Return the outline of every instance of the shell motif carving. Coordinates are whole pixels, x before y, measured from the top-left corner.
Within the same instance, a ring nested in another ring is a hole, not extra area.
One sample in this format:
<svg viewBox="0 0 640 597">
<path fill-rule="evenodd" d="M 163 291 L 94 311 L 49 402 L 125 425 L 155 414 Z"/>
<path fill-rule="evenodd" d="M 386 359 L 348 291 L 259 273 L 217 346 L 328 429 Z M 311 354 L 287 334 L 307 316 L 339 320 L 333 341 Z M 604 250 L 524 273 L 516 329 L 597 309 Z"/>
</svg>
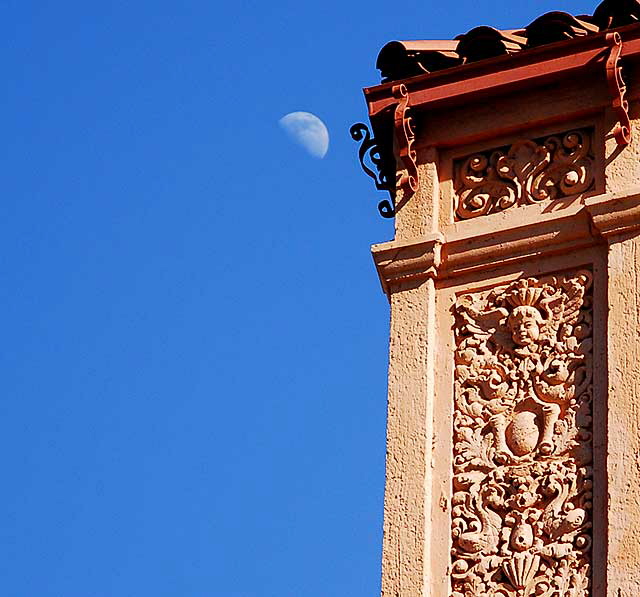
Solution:
<svg viewBox="0 0 640 597">
<path fill-rule="evenodd" d="M 491 290 L 460 296 L 455 304 L 455 379 L 451 573 L 452 597 L 588 597 L 590 585 L 593 469 L 592 464 L 592 274 L 584 269 L 574 273 L 523 279 Z"/>
<path fill-rule="evenodd" d="M 592 189 L 594 184 L 594 158 L 592 152 L 592 129 L 583 129 L 552 136 L 537 140 L 519 140 L 510 146 L 474 154 L 454 163 L 455 197 L 455 212 L 457 220 L 468 219 L 505 210 L 515 206 L 531 204 L 551 199 L 559 199 L 577 195 Z"/>
</svg>

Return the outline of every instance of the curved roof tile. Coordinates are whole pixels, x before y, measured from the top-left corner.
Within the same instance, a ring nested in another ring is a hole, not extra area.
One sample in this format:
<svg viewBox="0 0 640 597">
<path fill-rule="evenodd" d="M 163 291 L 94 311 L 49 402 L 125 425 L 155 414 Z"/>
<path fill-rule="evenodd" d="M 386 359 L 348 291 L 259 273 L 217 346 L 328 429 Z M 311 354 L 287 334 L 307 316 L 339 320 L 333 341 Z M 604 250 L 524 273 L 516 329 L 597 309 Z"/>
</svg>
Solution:
<svg viewBox="0 0 640 597">
<path fill-rule="evenodd" d="M 593 16 L 594 22 L 599 26 L 601 30 L 615 28 L 634 23 L 640 20 L 640 0 L 604 0 L 597 8 Z"/>
<path fill-rule="evenodd" d="M 394 41 L 385 45 L 379 54 L 376 66 L 381 72 L 384 82 L 403 79 L 494 57 L 513 54 L 531 48 L 595 33 L 602 30 L 620 27 L 640 21 L 640 0 L 603 0 L 592 16 L 586 15 L 574 16 L 564 12 L 556 11 L 547 13 L 538 18 L 523 29 L 517 30 L 500 30 L 487 26 L 477 27 L 453 40 Z"/>
<path fill-rule="evenodd" d="M 535 47 L 597 32 L 599 31 L 599 27 L 591 23 L 573 16 L 565 12 L 556 12 L 550 12 L 538 18 L 525 28 L 525 32 L 527 40 L 527 47 Z"/>
<path fill-rule="evenodd" d="M 462 64 L 462 60 L 456 52 L 457 42 L 452 40 L 443 41 L 392 41 L 385 45 L 379 53 L 376 66 L 381 72 L 383 82 L 397 80 L 448 68 Z"/>
<path fill-rule="evenodd" d="M 502 31 L 488 26 L 482 26 L 472 29 L 467 33 L 458 37 L 459 41 L 456 51 L 465 63 L 476 62 L 476 61 L 497 56 L 516 53 L 524 48 L 527 42 L 526 37 L 506 31 Z"/>
</svg>

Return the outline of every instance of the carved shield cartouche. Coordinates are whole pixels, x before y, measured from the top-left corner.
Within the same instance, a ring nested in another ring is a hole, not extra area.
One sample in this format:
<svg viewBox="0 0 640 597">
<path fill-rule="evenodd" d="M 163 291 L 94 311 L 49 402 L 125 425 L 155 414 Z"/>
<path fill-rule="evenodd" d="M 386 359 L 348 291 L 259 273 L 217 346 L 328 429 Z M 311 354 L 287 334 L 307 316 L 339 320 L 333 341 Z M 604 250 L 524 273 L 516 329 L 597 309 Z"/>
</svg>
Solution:
<svg viewBox="0 0 640 597">
<path fill-rule="evenodd" d="M 592 503 L 592 328 L 591 273 L 585 270 L 538 278 L 526 278 L 498 288 L 459 296 L 455 306 L 455 379 L 451 578 L 453 597 L 586 597 L 590 594 Z"/>
</svg>

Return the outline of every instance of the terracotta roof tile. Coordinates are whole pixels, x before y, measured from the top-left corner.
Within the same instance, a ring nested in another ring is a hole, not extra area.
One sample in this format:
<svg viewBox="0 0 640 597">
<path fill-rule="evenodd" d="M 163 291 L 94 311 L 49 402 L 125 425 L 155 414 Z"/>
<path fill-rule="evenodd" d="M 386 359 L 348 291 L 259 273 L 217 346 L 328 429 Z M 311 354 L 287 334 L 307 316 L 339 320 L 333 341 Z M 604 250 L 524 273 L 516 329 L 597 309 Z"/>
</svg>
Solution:
<svg viewBox="0 0 640 597">
<path fill-rule="evenodd" d="M 410 77 L 448 68 L 462 64 L 462 60 L 456 52 L 457 41 L 453 40 L 443 41 L 393 41 L 385 45 L 379 53 L 376 66 L 381 72 L 383 81 Z"/>
<path fill-rule="evenodd" d="M 634 23 L 640 20 L 640 0 L 604 0 L 598 7 L 594 13 L 593 18 L 595 23 L 599 26 L 601 30 L 615 28 Z"/>
<path fill-rule="evenodd" d="M 564 12 L 555 11 L 544 14 L 522 29 L 516 30 L 500 30 L 486 26 L 477 27 L 453 40 L 431 41 L 427 40 L 390 42 L 383 47 L 379 54 L 376 67 L 381 71 L 383 82 L 403 79 L 494 57 L 513 54 L 532 48 L 619 27 L 640 21 L 640 0 L 604 0 L 596 9 L 593 15 L 574 16 Z"/>
<path fill-rule="evenodd" d="M 535 47 L 564 40 L 599 32 L 599 27 L 588 21 L 573 16 L 564 12 L 550 12 L 538 18 L 525 28 L 525 33 L 527 40 L 527 47 Z"/>
<path fill-rule="evenodd" d="M 463 60 L 464 64 L 492 57 L 509 54 L 513 54 L 520 51 L 526 46 L 527 38 L 522 35 L 520 31 L 515 33 L 486 26 L 481 26 L 473 29 L 463 35 L 458 36 L 458 43 L 456 51 Z"/>
</svg>

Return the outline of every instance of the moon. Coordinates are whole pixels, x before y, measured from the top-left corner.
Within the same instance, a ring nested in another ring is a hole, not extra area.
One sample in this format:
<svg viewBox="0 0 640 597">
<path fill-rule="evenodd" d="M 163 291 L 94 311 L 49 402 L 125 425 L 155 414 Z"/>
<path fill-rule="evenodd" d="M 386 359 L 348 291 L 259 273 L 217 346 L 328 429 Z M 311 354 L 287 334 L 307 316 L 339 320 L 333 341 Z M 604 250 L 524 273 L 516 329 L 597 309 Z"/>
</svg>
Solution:
<svg viewBox="0 0 640 597">
<path fill-rule="evenodd" d="M 321 159 L 326 155 L 329 145 L 329 136 L 328 129 L 320 118 L 309 112 L 298 111 L 287 114 L 279 120 L 279 124 L 291 139 L 303 147 L 311 156 Z"/>
</svg>

